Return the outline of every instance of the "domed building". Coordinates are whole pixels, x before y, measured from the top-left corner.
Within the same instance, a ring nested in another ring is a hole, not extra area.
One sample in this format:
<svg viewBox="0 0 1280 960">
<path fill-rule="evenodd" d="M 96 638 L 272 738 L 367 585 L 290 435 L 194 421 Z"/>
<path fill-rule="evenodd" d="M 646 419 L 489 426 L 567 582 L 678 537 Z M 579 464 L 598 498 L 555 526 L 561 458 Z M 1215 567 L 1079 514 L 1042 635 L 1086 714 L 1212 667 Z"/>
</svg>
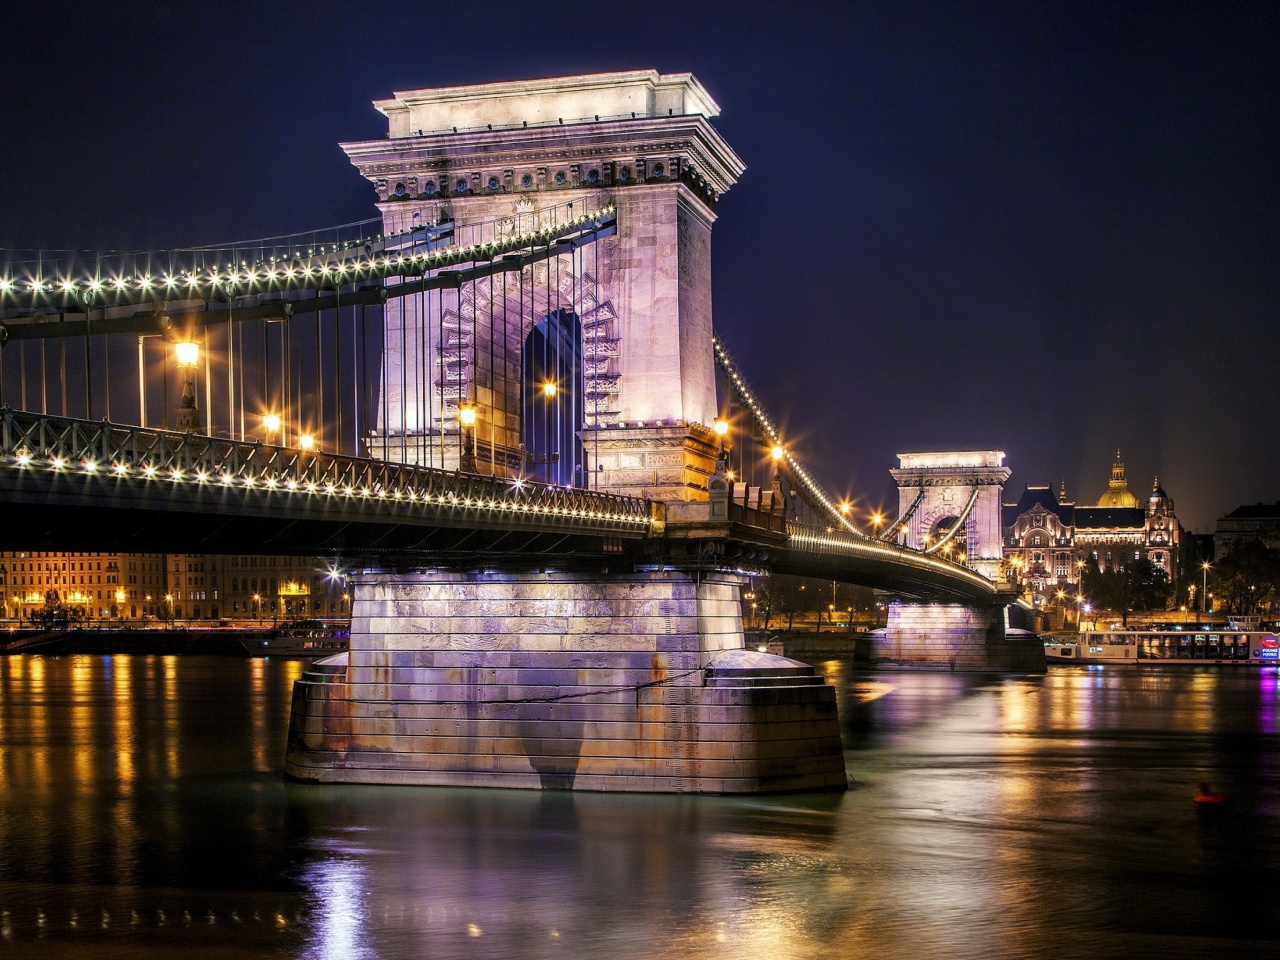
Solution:
<svg viewBox="0 0 1280 960">
<path fill-rule="evenodd" d="M 1145 505 L 1129 490 L 1123 461 L 1118 450 L 1108 486 L 1094 505 L 1078 505 L 1066 498 L 1065 482 L 1056 496 L 1049 486 L 1027 486 L 1018 502 L 1003 504 L 1004 557 L 1015 562 L 1019 579 L 1029 587 L 1034 603 L 1044 606 L 1058 590 L 1075 590 L 1082 569 L 1091 558 L 1103 569 L 1144 558 L 1163 568 L 1172 580 L 1178 576 L 1182 529 L 1174 509 L 1174 503 L 1155 478 Z"/>
<path fill-rule="evenodd" d="M 1126 480 L 1124 464 L 1121 458 L 1120 452 L 1117 448 L 1116 459 L 1112 467 L 1111 479 L 1107 489 L 1098 500 L 1096 506 L 1102 508 L 1135 508 L 1139 506 L 1139 500 L 1129 491 Z"/>
</svg>

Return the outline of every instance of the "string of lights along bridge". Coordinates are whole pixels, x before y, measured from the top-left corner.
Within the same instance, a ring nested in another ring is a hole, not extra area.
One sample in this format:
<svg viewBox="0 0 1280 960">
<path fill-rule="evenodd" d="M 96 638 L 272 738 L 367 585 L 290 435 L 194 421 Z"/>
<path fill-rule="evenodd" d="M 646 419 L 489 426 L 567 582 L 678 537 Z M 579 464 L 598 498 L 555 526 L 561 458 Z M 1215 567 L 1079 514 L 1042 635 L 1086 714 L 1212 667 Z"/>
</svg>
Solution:
<svg viewBox="0 0 1280 960">
<path fill-rule="evenodd" d="M 390 229 L 391 218 L 251 241 L 180 250 L 85 253 L 10 251 L 0 271 L 0 406 L 9 407 L 3 448 L 13 468 L 277 496 L 350 500 L 393 508 L 432 507 L 433 522 L 446 522 L 443 510 L 562 521 L 625 535 L 661 533 L 645 489 L 620 488 L 603 470 L 609 451 L 628 430 L 701 429 L 725 469 L 736 515 L 787 531 L 796 550 L 866 558 L 959 583 L 962 591 L 984 590 L 987 581 L 940 556 L 915 556 L 894 542 L 895 527 L 863 535 L 849 503 L 829 495 L 788 444 L 718 336 L 710 343 L 729 409 L 708 427 L 661 419 L 627 422 L 617 414 L 619 341 L 617 310 L 601 286 L 601 242 L 618 232 L 619 210 L 607 189 L 543 207 L 521 200 L 510 215 L 457 221 L 441 208 L 425 222 L 420 210 Z M 573 499 L 586 491 L 601 499 Z"/>
</svg>

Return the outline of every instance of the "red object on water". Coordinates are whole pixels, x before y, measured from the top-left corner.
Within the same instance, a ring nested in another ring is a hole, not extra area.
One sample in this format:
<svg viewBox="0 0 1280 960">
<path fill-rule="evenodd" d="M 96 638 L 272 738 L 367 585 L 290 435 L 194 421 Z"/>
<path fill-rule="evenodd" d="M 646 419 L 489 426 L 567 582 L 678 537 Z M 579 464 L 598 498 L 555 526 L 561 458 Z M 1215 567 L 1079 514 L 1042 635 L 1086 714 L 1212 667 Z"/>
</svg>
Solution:
<svg viewBox="0 0 1280 960">
<path fill-rule="evenodd" d="M 1198 804 L 1222 804 L 1229 802 L 1229 797 L 1224 794 L 1213 793 L 1210 784 L 1203 780 L 1199 785 L 1199 792 L 1192 800 Z"/>
</svg>

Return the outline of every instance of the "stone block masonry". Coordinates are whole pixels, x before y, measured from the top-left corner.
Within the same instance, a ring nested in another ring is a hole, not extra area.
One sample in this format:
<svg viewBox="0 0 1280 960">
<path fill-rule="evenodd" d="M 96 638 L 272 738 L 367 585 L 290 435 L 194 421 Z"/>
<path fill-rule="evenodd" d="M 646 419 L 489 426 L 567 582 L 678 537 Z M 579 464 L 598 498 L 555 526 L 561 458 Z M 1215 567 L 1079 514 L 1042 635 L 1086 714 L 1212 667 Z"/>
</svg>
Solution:
<svg viewBox="0 0 1280 960">
<path fill-rule="evenodd" d="M 933 667 L 964 671 L 985 670 L 1005 672 L 1043 672 L 1046 668 L 1043 643 L 1037 635 L 1019 631 L 1006 631 L 1006 609 L 1001 606 L 967 606 L 956 604 L 894 604 L 889 607 L 887 628 L 872 632 L 872 660 L 907 666 Z"/>
<path fill-rule="evenodd" d="M 743 793 L 845 788 L 846 780 L 834 693 L 806 664 L 744 650 L 739 595 L 743 580 L 735 575 L 652 571 L 611 574 L 584 572 L 463 572 L 437 570 L 406 574 L 367 574 L 355 582 L 350 654 L 317 663 L 295 685 L 286 766 L 288 774 L 302 780 L 650 792 Z"/>
</svg>

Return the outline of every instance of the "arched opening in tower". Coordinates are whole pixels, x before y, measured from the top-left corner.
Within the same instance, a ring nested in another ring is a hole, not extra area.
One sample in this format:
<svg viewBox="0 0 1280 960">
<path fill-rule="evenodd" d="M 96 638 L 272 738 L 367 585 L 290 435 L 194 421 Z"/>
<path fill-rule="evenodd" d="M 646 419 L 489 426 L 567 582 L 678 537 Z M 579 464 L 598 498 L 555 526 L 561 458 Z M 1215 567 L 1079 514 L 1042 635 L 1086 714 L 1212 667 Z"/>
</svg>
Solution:
<svg viewBox="0 0 1280 960">
<path fill-rule="evenodd" d="M 538 481 L 565 486 L 585 487 L 582 435 L 583 419 L 583 355 L 581 319 L 572 310 L 561 308 L 552 312 L 537 322 L 525 340 L 523 352 L 523 411 L 522 438 L 526 462 L 526 475 Z"/>
<path fill-rule="evenodd" d="M 953 559 L 957 559 L 968 554 L 967 531 L 963 523 L 942 549 L 943 555 Z M 936 543 L 946 537 L 958 522 L 958 518 L 954 516 L 939 518 L 933 525 L 930 538 L 930 543 Z"/>
</svg>

